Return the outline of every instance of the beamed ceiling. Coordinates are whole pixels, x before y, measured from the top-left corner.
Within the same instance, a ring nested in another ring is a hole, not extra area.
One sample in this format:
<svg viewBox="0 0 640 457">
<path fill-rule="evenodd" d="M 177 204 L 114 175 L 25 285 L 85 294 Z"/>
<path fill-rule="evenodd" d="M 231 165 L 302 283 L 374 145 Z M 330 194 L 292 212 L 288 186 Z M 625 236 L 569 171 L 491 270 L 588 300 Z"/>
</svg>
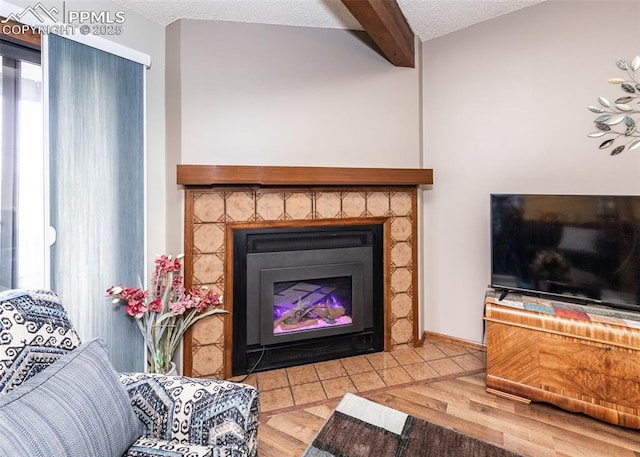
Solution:
<svg viewBox="0 0 640 457">
<path fill-rule="evenodd" d="M 364 30 L 378 46 L 381 53 L 395 66 L 414 67 L 414 49 L 415 37 L 421 41 L 426 41 L 540 2 L 545 0 L 180 0 L 115 0 L 120 4 L 135 12 L 160 24 L 167 25 L 179 19 L 193 19 L 226 21 L 355 30 Z"/>
</svg>

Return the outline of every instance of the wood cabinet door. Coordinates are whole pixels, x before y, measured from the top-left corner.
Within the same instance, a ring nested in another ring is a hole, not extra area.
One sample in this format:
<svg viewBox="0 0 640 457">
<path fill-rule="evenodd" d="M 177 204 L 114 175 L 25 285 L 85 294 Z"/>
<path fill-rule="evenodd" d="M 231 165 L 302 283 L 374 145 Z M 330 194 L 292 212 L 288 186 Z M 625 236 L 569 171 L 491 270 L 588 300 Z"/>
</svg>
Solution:
<svg viewBox="0 0 640 457">
<path fill-rule="evenodd" d="M 640 409 L 640 354 L 636 351 L 615 346 L 551 334 L 543 334 L 539 340 L 540 370 L 541 389 L 562 395 L 607 407 L 614 407 L 636 415 Z"/>
</svg>

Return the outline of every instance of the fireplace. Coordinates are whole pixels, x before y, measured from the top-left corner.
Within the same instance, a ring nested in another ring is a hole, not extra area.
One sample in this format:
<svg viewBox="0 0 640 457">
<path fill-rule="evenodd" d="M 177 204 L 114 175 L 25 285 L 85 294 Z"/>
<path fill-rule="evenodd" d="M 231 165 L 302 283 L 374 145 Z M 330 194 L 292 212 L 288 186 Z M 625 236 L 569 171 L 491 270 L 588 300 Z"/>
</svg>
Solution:
<svg viewBox="0 0 640 457">
<path fill-rule="evenodd" d="M 184 340 L 183 373 L 193 377 L 232 378 L 233 340 L 233 319 L 235 315 L 233 231 L 240 229 L 318 225 L 384 224 L 384 250 L 382 287 L 384 350 L 391 351 L 402 346 L 419 344 L 423 336 L 419 327 L 418 288 L 418 188 L 433 183 L 433 169 L 307 167 L 195 165 L 184 164 L 177 167 L 177 182 L 185 187 L 185 279 L 188 285 L 206 286 L 224 296 L 224 307 L 230 314 L 210 316 L 197 322 L 187 333 Z"/>
<path fill-rule="evenodd" d="M 382 351 L 384 346 L 383 275 L 383 224 L 343 225 L 300 226 L 233 230 L 233 289 L 234 302 L 232 374 L 237 375 L 360 354 Z"/>
</svg>

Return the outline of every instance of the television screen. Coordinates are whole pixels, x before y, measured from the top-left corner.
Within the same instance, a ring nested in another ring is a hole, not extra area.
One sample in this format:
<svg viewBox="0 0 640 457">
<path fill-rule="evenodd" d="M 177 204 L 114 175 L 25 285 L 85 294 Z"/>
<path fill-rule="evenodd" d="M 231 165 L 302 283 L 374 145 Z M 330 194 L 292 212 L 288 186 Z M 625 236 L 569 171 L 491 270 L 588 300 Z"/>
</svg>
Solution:
<svg viewBox="0 0 640 457">
<path fill-rule="evenodd" d="M 491 213 L 492 261 L 491 284 L 495 289 L 514 290 L 544 295 L 554 295 L 579 300 L 597 301 L 610 306 L 640 310 L 640 197 L 633 196 L 551 195 L 491 194 Z"/>
</svg>

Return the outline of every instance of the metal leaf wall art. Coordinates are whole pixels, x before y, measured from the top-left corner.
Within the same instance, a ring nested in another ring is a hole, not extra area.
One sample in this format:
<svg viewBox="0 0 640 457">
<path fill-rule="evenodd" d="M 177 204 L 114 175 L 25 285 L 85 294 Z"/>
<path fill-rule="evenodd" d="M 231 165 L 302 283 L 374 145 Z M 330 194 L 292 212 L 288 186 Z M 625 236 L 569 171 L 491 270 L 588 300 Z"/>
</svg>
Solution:
<svg viewBox="0 0 640 457">
<path fill-rule="evenodd" d="M 636 72 L 640 67 L 640 56 L 635 56 L 630 63 L 623 59 L 618 59 L 616 63 L 618 68 L 626 73 L 626 78 L 610 78 L 608 82 L 615 85 L 619 85 L 623 94 L 612 102 L 604 97 L 598 97 L 598 105 L 588 106 L 589 110 L 597 115 L 594 121 L 597 130 L 587 135 L 592 138 L 602 138 L 599 149 L 607 149 L 612 147 L 611 155 L 618 155 L 626 149 L 630 151 L 640 148 L 640 133 L 637 129 L 637 124 L 640 120 L 640 84 L 636 76 Z M 616 141 L 617 145 L 613 147 Z"/>
</svg>

